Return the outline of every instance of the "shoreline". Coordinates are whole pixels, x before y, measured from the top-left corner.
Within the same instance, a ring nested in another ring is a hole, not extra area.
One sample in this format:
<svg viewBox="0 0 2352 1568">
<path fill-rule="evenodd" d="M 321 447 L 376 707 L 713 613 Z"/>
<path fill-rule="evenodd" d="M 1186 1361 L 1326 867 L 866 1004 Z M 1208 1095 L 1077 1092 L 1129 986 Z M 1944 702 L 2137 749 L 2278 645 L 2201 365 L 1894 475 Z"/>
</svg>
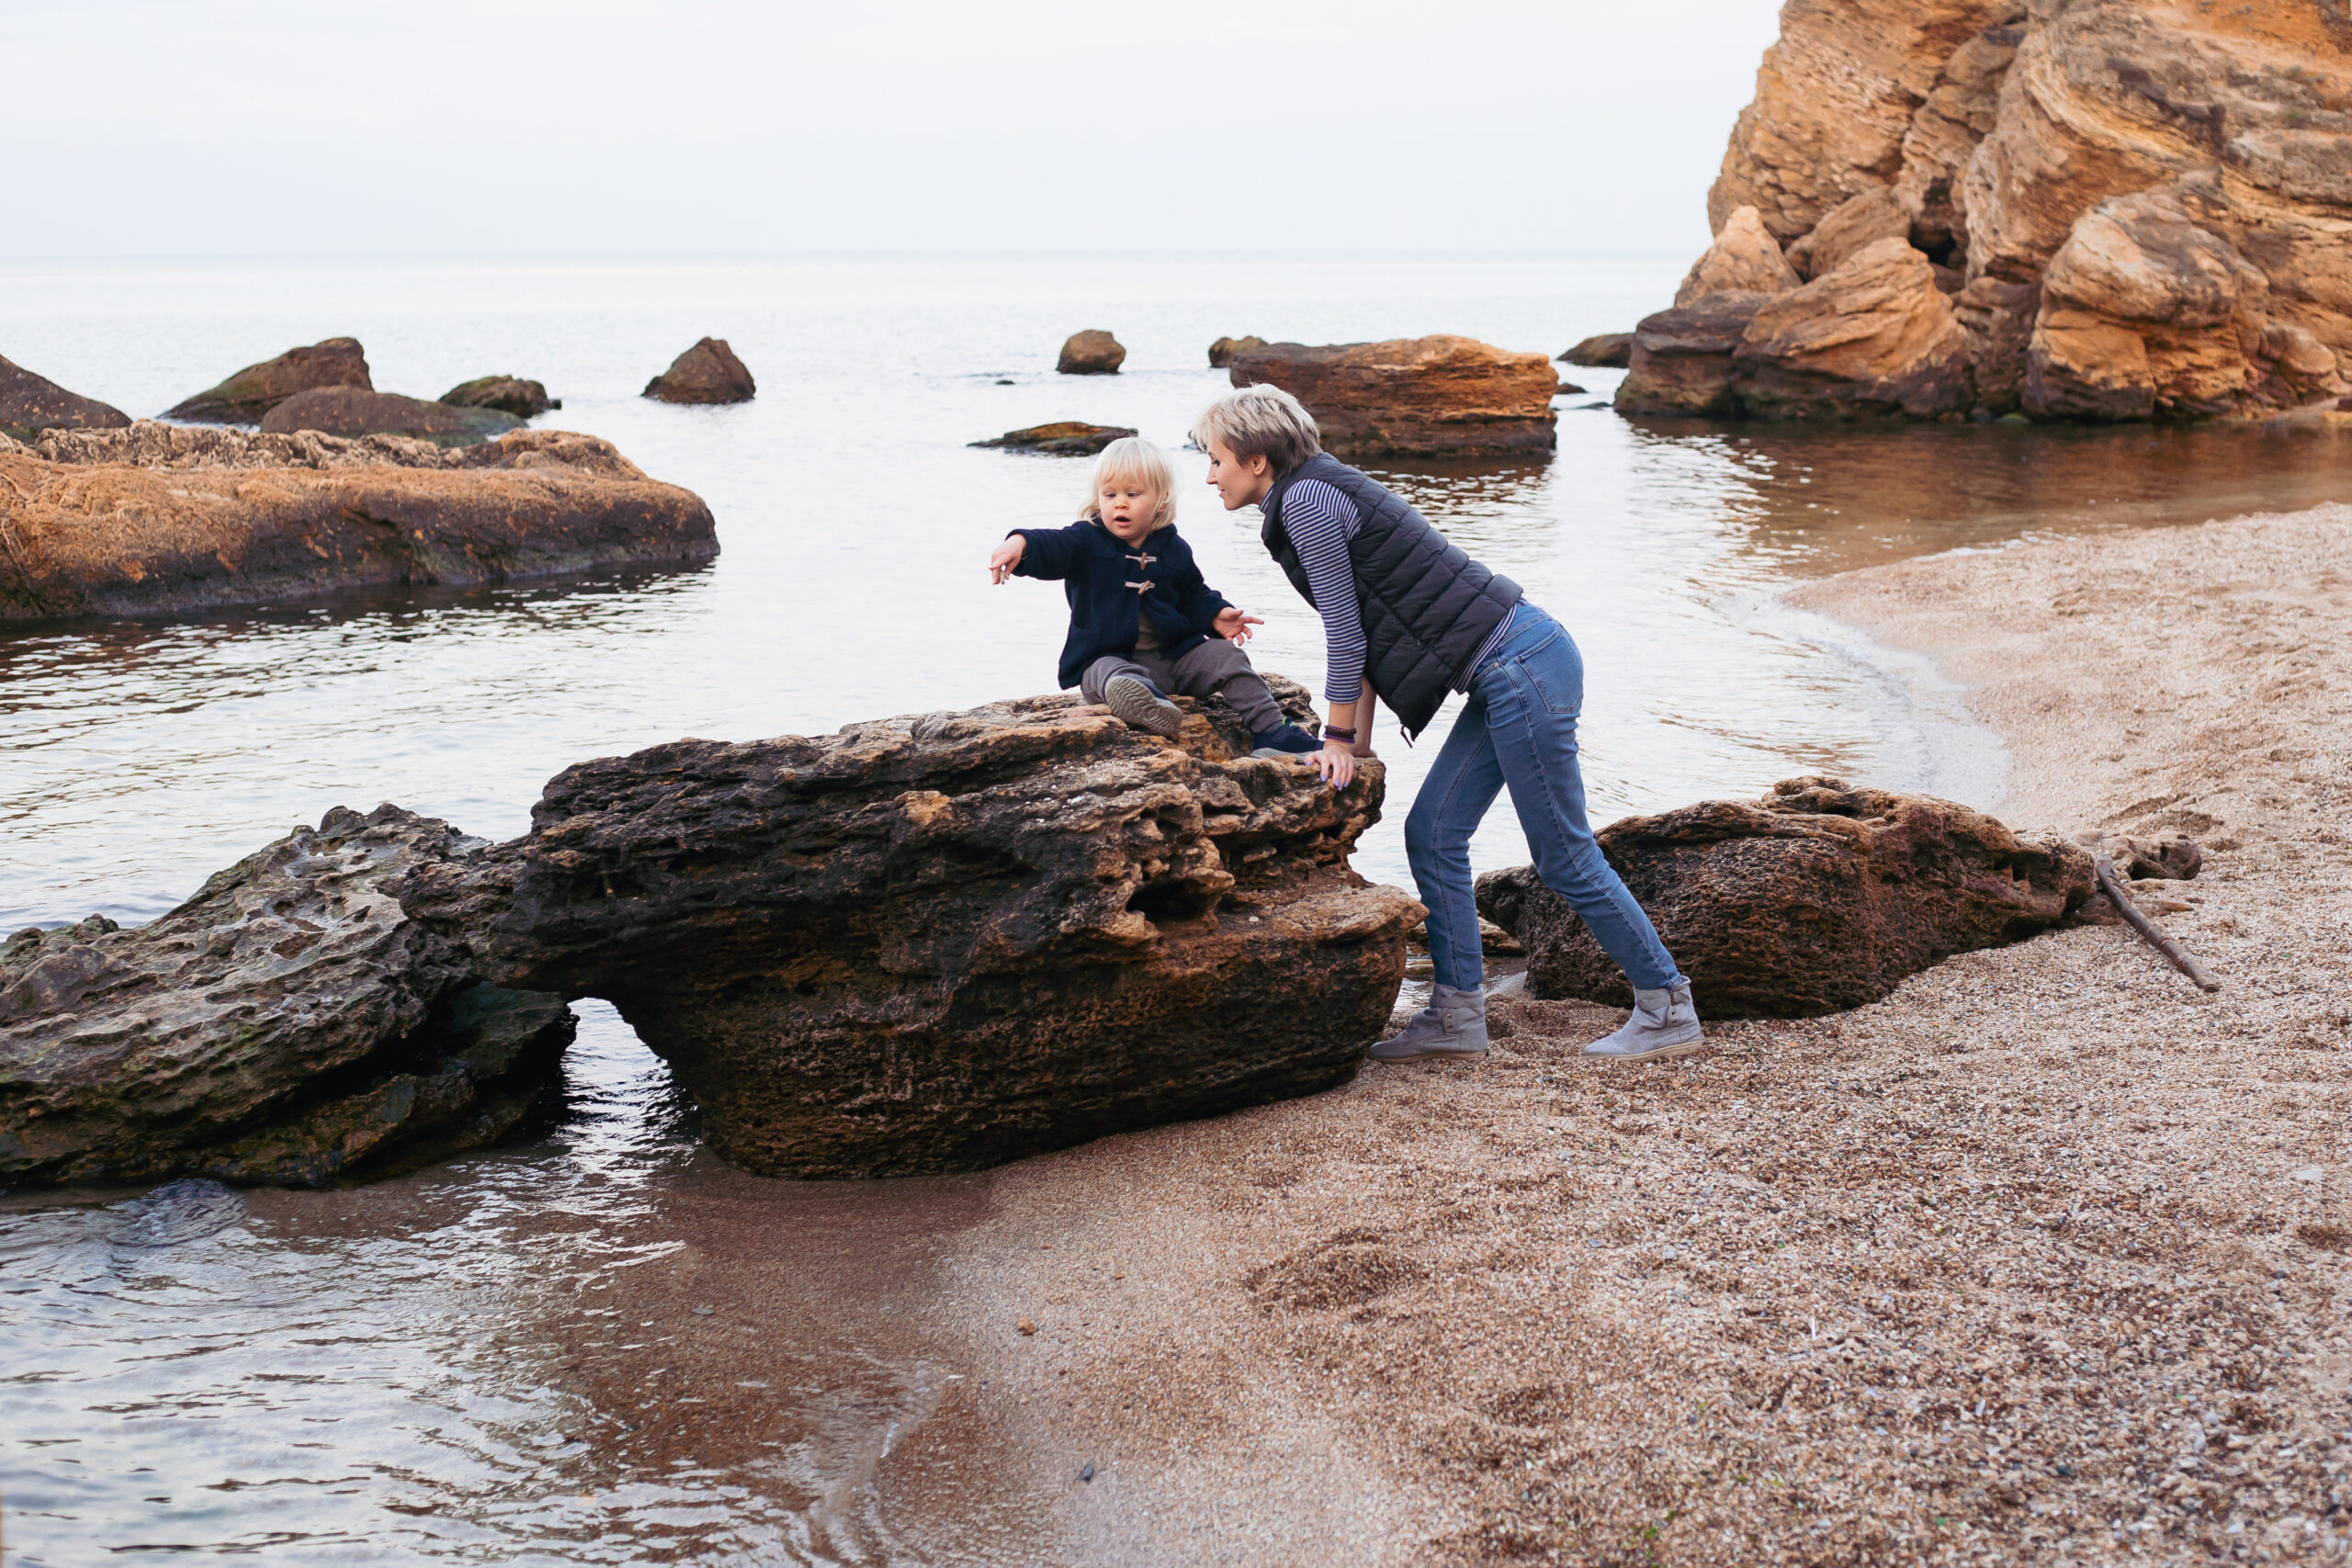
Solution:
<svg viewBox="0 0 2352 1568">
<path fill-rule="evenodd" d="M 2350 1302 L 2352 965 L 2338 953 L 2352 896 L 2298 874 L 2316 840 L 2341 864 L 2346 801 L 2313 771 L 2346 706 L 2317 649 L 2352 646 L 2352 507 L 2055 540 L 1867 567 L 1790 594 L 1894 649 L 1928 652 L 2015 756 L 2002 812 L 2014 828 L 2184 827 L 2212 856 L 2163 920 L 2225 981 L 2206 998 L 2120 928 L 2082 928 L 1948 961 L 1874 1005 L 1826 1019 L 1721 1025 L 1715 1053 L 1660 1070 L 1593 1069 L 1575 1052 L 1622 1015 L 1573 1001 L 1498 1006 L 1512 1029 L 1484 1066 L 1374 1069 L 1318 1098 L 1105 1141 L 992 1173 L 989 1214 L 946 1249 L 960 1289 L 933 1316 L 969 1358 L 971 1414 L 1025 1457 L 1040 1555 L 1075 1562 L 1467 1562 L 1611 1560 L 1638 1544 L 1668 1562 L 2208 1557 L 2337 1562 L 2352 1554 L 2341 1511 Z"/>
</svg>

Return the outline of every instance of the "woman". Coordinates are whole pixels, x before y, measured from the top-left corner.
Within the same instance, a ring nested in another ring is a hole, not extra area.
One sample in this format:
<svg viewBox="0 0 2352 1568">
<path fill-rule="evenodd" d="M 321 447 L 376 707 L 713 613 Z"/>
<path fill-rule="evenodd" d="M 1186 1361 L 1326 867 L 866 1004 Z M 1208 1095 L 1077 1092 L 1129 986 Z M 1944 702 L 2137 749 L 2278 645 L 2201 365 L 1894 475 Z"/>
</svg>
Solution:
<svg viewBox="0 0 2352 1568">
<path fill-rule="evenodd" d="M 1373 694 L 1388 704 L 1408 736 L 1423 730 L 1453 691 L 1469 696 L 1406 820 L 1407 849 L 1427 918 L 1436 980 L 1431 1001 L 1400 1034 L 1370 1049 L 1374 1061 L 1482 1058 L 1487 1047 L 1481 942 L 1468 852 L 1469 838 L 1500 790 L 1508 784 L 1543 883 L 1570 904 L 1633 985 L 1636 1004 L 1628 1022 L 1584 1054 L 1626 1061 L 1662 1059 L 1700 1051 L 1702 1038 L 1689 987 L 1646 916 L 1600 853 L 1588 822 L 1575 737 L 1583 688 L 1581 658 L 1564 627 L 1523 598 L 1519 586 L 1467 558 L 1405 502 L 1361 472 L 1323 454 L 1313 416 L 1288 392 L 1263 384 L 1229 392 L 1204 412 L 1193 434 L 1210 457 L 1209 481 L 1228 509 L 1262 508 L 1262 541 L 1326 626 L 1328 726 L 1310 763 L 1337 788 L 1352 782 L 1359 736 L 1368 739 Z"/>
</svg>

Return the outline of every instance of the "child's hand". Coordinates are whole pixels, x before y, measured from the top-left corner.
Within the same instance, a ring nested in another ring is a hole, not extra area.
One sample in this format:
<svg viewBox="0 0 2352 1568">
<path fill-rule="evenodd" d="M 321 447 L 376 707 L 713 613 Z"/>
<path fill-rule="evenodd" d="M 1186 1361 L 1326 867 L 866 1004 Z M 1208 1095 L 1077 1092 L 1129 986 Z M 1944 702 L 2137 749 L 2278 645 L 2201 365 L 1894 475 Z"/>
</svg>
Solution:
<svg viewBox="0 0 2352 1568">
<path fill-rule="evenodd" d="M 1213 624 L 1218 635 L 1237 646 L 1246 643 L 1254 635 L 1249 628 L 1264 624 L 1261 618 L 1246 615 L 1237 608 L 1227 606 L 1217 614 Z"/>
<path fill-rule="evenodd" d="M 1024 556 L 1026 544 L 1026 536 L 1013 534 L 999 544 L 991 553 L 989 562 L 992 584 L 1002 585 Z"/>
</svg>

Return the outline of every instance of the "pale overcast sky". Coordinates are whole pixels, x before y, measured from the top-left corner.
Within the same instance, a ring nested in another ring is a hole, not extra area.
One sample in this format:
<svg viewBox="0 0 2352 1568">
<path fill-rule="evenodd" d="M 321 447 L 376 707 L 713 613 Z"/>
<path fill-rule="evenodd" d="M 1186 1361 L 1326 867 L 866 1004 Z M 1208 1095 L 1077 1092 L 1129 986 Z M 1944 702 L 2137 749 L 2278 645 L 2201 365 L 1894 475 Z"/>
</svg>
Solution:
<svg viewBox="0 0 2352 1568">
<path fill-rule="evenodd" d="M 0 254 L 1155 251 L 1429 252 L 1695 250 L 1705 243 L 1704 193 L 1778 19 L 1774 0 L 1269 0 L 1106 6 L 1095 1 L 802 3 L 424 0 L 363 7 L 309 0 L 0 0 L 0 137 L 14 153 Z"/>
</svg>

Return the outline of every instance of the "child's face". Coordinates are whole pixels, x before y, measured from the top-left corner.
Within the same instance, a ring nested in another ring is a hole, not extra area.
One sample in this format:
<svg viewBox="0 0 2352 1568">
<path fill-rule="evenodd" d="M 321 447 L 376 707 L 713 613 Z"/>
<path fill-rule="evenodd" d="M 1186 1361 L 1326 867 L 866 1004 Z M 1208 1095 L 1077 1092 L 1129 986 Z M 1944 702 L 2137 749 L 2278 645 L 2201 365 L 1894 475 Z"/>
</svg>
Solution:
<svg viewBox="0 0 2352 1568">
<path fill-rule="evenodd" d="M 1150 533 L 1162 499 L 1139 479 L 1129 478 L 1105 480 L 1096 497 L 1104 525 L 1125 543 L 1138 543 Z"/>
</svg>

